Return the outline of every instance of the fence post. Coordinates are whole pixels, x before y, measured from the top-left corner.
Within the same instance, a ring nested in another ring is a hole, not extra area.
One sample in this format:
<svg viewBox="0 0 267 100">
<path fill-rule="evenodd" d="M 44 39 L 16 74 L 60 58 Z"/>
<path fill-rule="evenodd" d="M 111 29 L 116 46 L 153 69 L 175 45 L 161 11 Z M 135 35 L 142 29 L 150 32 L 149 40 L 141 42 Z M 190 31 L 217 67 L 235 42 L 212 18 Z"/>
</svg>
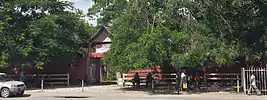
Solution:
<svg viewBox="0 0 267 100">
<path fill-rule="evenodd" d="M 237 93 L 239 93 L 239 78 L 237 74 Z"/>
<path fill-rule="evenodd" d="M 41 91 L 43 91 L 44 87 L 44 75 L 42 76 L 41 85 Z"/>
<path fill-rule="evenodd" d="M 241 68 L 241 75 L 242 79 L 241 77 L 242 80 L 243 90 L 246 95 L 246 76 L 245 78 L 246 74 L 245 76 L 246 72 L 245 74 L 245 68 L 243 68 L 245 67 Z"/>
<path fill-rule="evenodd" d="M 152 80 L 152 91 L 154 94 L 154 84 L 155 86 L 154 81 L 154 77 Z"/>
<path fill-rule="evenodd" d="M 123 72 L 122 74 L 122 76 L 123 88 L 125 85 L 125 79 L 124 81 L 125 77 Z"/>
<path fill-rule="evenodd" d="M 178 94 L 179 92 L 179 81 L 178 74 L 176 74 L 176 88 L 177 86 L 176 90 Z"/>
<path fill-rule="evenodd" d="M 84 80 L 82 80 L 82 92 L 84 92 Z"/>
<path fill-rule="evenodd" d="M 204 84 L 207 85 L 206 73 L 204 73 Z"/>
<path fill-rule="evenodd" d="M 67 86 L 71 85 L 70 84 L 70 74 L 68 72 L 67 77 Z"/>
<path fill-rule="evenodd" d="M 264 91 L 266 95 L 267 92 L 267 90 L 266 92 L 267 88 L 266 85 L 267 87 L 266 83 L 267 81 L 265 79 L 263 83 L 264 85 L 264 90 L 266 91 Z M 265 76 L 262 78 L 266 79 L 266 78 L 267 74 L 266 76 L 267 70 L 267 68 L 264 68 L 263 76 Z"/>
</svg>

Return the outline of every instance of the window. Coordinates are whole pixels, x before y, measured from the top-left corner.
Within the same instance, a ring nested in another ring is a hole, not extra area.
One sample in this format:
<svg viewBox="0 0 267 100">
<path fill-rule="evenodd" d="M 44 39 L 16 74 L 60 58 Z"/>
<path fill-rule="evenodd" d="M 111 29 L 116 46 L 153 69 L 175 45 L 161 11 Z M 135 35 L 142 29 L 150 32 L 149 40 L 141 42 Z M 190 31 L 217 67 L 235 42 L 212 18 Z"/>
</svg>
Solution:
<svg viewBox="0 0 267 100">
<path fill-rule="evenodd" d="M 12 80 L 9 76 L 5 75 L 1 75 L 0 78 L 1 83 L 2 82 L 11 81 Z"/>
<path fill-rule="evenodd" d="M 0 78 L 0 82 L 5 82 L 4 77 L 3 79 L 3 75 L 1 75 Z"/>
</svg>

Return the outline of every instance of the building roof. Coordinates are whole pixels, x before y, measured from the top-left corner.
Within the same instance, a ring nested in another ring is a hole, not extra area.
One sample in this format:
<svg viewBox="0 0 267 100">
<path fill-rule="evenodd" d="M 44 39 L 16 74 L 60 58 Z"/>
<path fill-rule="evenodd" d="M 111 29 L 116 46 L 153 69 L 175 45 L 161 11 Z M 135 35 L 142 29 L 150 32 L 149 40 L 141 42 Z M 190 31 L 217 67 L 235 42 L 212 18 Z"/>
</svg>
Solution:
<svg viewBox="0 0 267 100">
<path fill-rule="evenodd" d="M 104 26 L 101 26 L 101 28 L 87 41 L 90 43 L 95 39 L 105 30 L 107 31 L 108 37 L 112 38 L 113 37 L 108 27 Z"/>
</svg>

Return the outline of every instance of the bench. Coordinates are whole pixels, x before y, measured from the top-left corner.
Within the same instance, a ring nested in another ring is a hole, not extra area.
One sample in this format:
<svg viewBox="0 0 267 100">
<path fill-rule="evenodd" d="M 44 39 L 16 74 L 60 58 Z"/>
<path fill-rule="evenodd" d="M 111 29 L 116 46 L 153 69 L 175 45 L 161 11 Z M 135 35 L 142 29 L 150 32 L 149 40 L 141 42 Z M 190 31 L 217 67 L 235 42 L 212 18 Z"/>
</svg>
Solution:
<svg viewBox="0 0 267 100">
<path fill-rule="evenodd" d="M 131 73 L 127 74 L 123 73 L 122 76 L 123 82 L 123 86 L 128 85 L 133 85 L 132 82 L 132 81 L 134 77 L 135 73 Z M 139 73 L 140 79 L 140 85 L 145 85 L 146 81 L 146 76 L 147 78 L 148 73 Z"/>
</svg>

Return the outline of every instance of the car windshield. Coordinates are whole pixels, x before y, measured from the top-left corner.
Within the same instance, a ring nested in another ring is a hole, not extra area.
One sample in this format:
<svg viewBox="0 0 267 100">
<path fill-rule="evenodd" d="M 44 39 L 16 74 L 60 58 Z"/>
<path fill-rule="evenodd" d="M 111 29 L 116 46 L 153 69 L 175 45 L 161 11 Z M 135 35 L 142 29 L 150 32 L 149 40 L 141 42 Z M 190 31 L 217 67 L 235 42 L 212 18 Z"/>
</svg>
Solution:
<svg viewBox="0 0 267 100">
<path fill-rule="evenodd" d="M 12 78 L 6 75 L 0 75 L 0 80 L 1 82 L 12 81 Z"/>
</svg>

